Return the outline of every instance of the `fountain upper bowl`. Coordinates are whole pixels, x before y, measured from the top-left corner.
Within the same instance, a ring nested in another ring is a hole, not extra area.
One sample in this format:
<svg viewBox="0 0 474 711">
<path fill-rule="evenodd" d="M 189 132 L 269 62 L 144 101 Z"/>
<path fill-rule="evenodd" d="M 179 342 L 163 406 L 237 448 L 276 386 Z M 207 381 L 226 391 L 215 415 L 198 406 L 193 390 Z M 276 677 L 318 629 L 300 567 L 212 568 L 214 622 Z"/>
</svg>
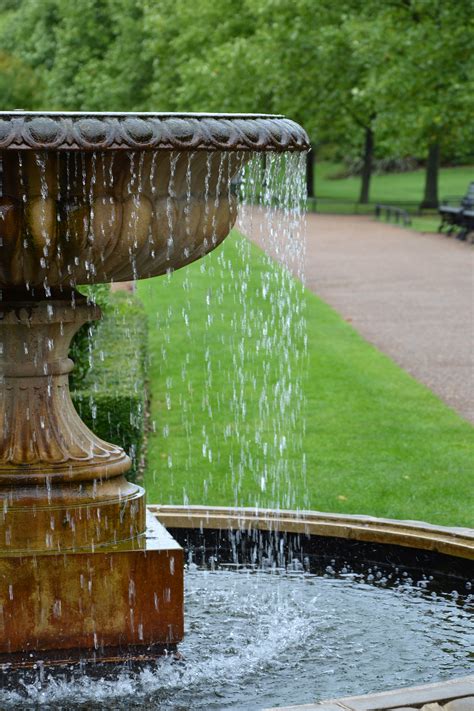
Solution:
<svg viewBox="0 0 474 711">
<path fill-rule="evenodd" d="M 72 113 L 0 112 L 0 153 L 1 175 L 0 213 L 0 288 L 32 286 L 71 287 L 81 284 L 129 280 L 159 275 L 190 263 L 215 248 L 229 233 L 236 219 L 238 205 L 232 181 L 255 152 L 295 152 L 309 149 L 308 137 L 299 125 L 281 116 L 244 114 Z"/>
</svg>

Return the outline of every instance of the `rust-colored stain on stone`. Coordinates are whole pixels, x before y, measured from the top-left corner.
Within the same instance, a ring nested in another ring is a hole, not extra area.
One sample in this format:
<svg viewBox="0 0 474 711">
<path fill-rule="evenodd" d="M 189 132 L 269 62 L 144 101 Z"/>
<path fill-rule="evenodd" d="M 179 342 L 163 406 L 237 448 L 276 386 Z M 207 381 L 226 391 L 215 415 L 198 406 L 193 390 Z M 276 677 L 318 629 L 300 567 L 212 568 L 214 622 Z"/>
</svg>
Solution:
<svg viewBox="0 0 474 711">
<path fill-rule="evenodd" d="M 124 545 L 120 550 L 111 546 L 91 552 L 61 554 L 47 553 L 17 557 L 4 557 L 0 559 L 0 624 L 2 632 L 0 640 L 0 654 L 47 650 L 78 649 L 100 650 L 105 647 L 121 648 L 125 653 L 129 645 L 168 645 L 172 648 L 183 637 L 183 550 L 154 522 L 142 550 Z"/>
<path fill-rule="evenodd" d="M 0 388 L 0 653 L 7 662 L 25 655 L 70 650 L 101 655 L 106 648 L 127 656 L 129 648 L 173 648 L 183 635 L 183 551 L 152 517 L 147 526 L 144 489 L 124 479 L 131 461 L 121 448 L 98 439 L 83 423 L 74 408 L 69 394 L 68 375 L 73 366 L 68 357 L 69 343 L 75 331 L 88 320 L 99 317 L 98 309 L 87 304 L 84 298 L 68 290 L 38 300 L 21 288 L 4 290 L 0 308 Z"/>
</svg>

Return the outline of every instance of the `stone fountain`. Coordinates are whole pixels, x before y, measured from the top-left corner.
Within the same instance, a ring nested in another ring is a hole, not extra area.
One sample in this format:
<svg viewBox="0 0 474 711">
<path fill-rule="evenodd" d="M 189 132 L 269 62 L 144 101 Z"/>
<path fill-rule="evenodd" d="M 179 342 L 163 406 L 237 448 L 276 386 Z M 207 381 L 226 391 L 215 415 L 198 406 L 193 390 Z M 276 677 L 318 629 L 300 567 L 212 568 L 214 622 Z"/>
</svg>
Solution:
<svg viewBox="0 0 474 711">
<path fill-rule="evenodd" d="M 183 636 L 183 551 L 154 517 L 146 516 L 145 490 L 124 478 L 131 461 L 121 448 L 98 439 L 81 421 L 71 402 L 67 379 L 74 365 L 67 355 L 71 338 L 83 323 L 100 318 L 100 311 L 74 289 L 78 285 L 146 278 L 177 269 L 207 254 L 227 236 L 236 219 L 237 203 L 231 180 L 255 152 L 303 151 L 308 148 L 307 136 L 298 125 L 282 117 L 247 115 L 84 114 L 28 113 L 19 111 L 0 114 L 1 189 L 0 194 L 0 494 L 2 502 L 0 525 L 0 659 L 24 666 L 45 658 L 60 664 L 83 658 L 107 660 L 153 656 L 174 648 Z"/>
</svg>

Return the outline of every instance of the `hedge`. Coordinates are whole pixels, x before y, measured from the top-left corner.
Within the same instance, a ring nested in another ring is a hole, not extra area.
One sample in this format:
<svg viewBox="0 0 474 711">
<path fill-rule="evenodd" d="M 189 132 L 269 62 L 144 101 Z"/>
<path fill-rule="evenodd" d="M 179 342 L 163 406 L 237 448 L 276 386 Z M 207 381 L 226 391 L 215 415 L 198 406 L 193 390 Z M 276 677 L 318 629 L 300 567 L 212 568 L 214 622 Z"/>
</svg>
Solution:
<svg viewBox="0 0 474 711">
<path fill-rule="evenodd" d="M 83 382 L 90 368 L 91 352 L 96 331 L 102 321 L 92 321 L 83 325 L 75 335 L 72 341 L 69 353 L 70 358 L 74 361 L 74 369 L 69 377 L 70 390 L 80 390 Z M 100 307 L 104 315 L 108 313 L 111 307 L 111 298 L 113 297 L 108 284 L 98 284 L 100 285 L 81 286 L 78 290 L 84 296 L 86 296 L 89 302 L 96 304 Z"/>
<path fill-rule="evenodd" d="M 71 392 L 73 402 L 81 418 L 100 438 L 123 447 L 132 460 L 132 468 L 127 474 L 128 479 L 135 481 L 142 467 L 144 452 L 145 418 L 147 407 L 146 367 L 147 361 L 147 319 L 142 305 L 138 298 L 126 292 L 117 292 L 110 295 L 110 302 L 103 319 L 93 334 L 93 341 L 90 348 L 91 368 Z"/>
</svg>

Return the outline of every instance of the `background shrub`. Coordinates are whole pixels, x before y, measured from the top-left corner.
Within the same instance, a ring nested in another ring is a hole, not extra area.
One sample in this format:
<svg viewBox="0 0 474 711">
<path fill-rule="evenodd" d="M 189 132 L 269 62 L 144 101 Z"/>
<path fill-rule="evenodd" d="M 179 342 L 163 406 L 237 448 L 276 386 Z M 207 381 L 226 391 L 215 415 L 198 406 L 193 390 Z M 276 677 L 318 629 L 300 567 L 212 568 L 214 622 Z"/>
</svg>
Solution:
<svg viewBox="0 0 474 711">
<path fill-rule="evenodd" d="M 72 340 L 69 354 L 75 365 L 69 381 L 71 390 L 76 390 L 80 388 L 88 372 L 92 368 L 93 362 L 92 353 L 95 333 L 101 321 L 92 321 L 83 325 L 77 332 Z M 103 316 L 106 316 L 110 309 L 110 302 L 112 295 L 108 284 L 98 284 L 100 285 L 86 286 L 79 287 L 78 291 L 86 297 L 90 303 L 97 304 L 101 309 Z"/>
<path fill-rule="evenodd" d="M 92 337 L 86 332 L 84 339 L 87 345 L 85 351 L 82 343 L 77 344 L 75 353 L 79 354 L 81 373 L 72 383 L 71 392 L 74 404 L 83 421 L 102 439 L 120 445 L 129 455 L 132 460 L 132 468 L 127 474 L 127 478 L 135 481 L 143 466 L 144 452 L 145 419 L 147 408 L 146 364 L 147 360 L 147 320 L 142 304 L 135 296 L 125 292 L 117 292 L 109 295 L 104 317 L 94 330 Z"/>
</svg>

